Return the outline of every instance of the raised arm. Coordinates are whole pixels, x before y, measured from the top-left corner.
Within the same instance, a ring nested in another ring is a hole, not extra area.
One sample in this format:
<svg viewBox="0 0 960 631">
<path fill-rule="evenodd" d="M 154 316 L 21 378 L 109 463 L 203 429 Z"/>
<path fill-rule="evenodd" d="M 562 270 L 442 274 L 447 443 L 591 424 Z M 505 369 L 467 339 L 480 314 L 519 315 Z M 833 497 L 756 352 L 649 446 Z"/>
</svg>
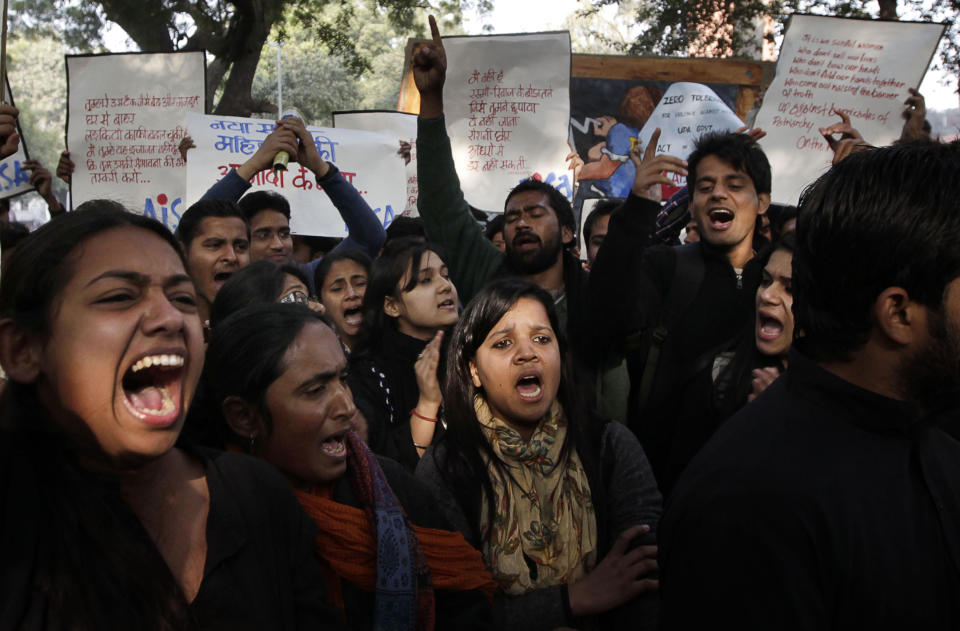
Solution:
<svg viewBox="0 0 960 631">
<path fill-rule="evenodd" d="M 217 199 L 235 202 L 251 187 L 250 181 L 256 174 L 271 167 L 273 159 L 279 151 L 286 151 L 290 156 L 291 161 L 297 160 L 297 138 L 293 131 L 279 126 L 268 135 L 255 153 L 239 167 L 230 171 L 222 178 L 208 189 L 201 199 Z"/>
<path fill-rule="evenodd" d="M 446 71 L 446 58 L 436 21 L 431 15 L 430 24 L 434 41 L 418 50 L 413 59 L 414 78 L 421 97 L 421 107 L 418 123 L 418 210 L 423 221 L 428 239 L 441 245 L 448 251 L 451 260 L 447 261 L 460 298 L 466 303 L 503 263 L 504 254 L 485 238 L 481 226 L 474 220 L 461 189 L 443 116 L 443 87 Z"/>
<path fill-rule="evenodd" d="M 656 148 L 661 132 L 657 129 L 645 149 L 633 148 L 630 156 L 636 167 L 636 174 L 629 196 L 619 208 L 612 213 L 608 230 L 590 275 L 591 312 L 598 344 L 604 347 L 612 343 L 619 343 L 623 337 L 644 327 L 650 321 L 649 301 L 642 299 L 652 292 L 657 292 L 656 284 L 647 276 L 642 265 L 644 253 L 649 245 L 659 211 L 660 183 L 674 183 L 662 174 L 670 172 L 686 175 L 686 161 L 670 156 L 656 154 Z"/>
<path fill-rule="evenodd" d="M 300 119 L 294 118 L 286 118 L 278 122 L 278 129 L 286 129 L 294 133 L 299 141 L 297 161 L 315 174 L 316 180 L 338 210 L 348 229 L 348 237 L 334 249 L 360 249 L 373 258 L 377 256 L 386 239 L 386 234 L 381 221 L 353 185 L 346 180 L 335 165 L 328 162 L 321 157 L 312 136 Z"/>
</svg>

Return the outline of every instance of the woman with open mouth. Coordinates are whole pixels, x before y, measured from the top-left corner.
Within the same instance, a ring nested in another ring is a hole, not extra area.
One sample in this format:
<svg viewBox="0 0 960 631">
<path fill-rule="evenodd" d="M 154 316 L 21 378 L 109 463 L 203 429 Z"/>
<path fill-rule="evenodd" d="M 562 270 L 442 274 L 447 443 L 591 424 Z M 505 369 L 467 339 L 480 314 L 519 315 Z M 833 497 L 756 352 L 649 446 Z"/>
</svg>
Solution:
<svg viewBox="0 0 960 631">
<path fill-rule="evenodd" d="M 318 315 L 298 305 L 257 304 L 233 313 L 213 329 L 202 384 L 211 406 L 207 416 L 215 421 L 229 444 L 270 462 L 284 473 L 319 529 L 315 550 L 325 568 L 331 602 L 343 610 L 349 628 L 357 630 L 384 629 L 491 629 L 489 596 L 496 588 L 478 551 L 467 544 L 460 533 L 449 529 L 428 489 L 394 461 L 373 454 L 349 427 L 355 406 L 346 380 L 347 362 L 332 328 Z"/>
<path fill-rule="evenodd" d="M 714 402 L 720 421 L 724 420 L 761 394 L 787 368 L 788 358 L 794 336 L 794 325 L 792 287 L 792 262 L 795 245 L 795 233 L 789 232 L 758 255 L 763 269 L 761 282 L 756 294 L 755 319 L 741 337 L 731 362 L 717 377 L 714 387 Z"/>
<path fill-rule="evenodd" d="M 614 629 L 656 629 L 656 527 L 661 511 L 661 498 L 643 450 L 631 432 L 619 423 L 598 420 L 581 405 L 569 365 L 564 362 L 565 345 L 550 295 L 533 283 L 515 278 L 490 283 L 469 304 L 451 335 L 443 389 L 447 431 L 420 462 L 416 474 L 434 490 L 451 523 L 481 552 L 500 588 L 494 603 L 494 620 L 498 629 L 547 630 L 562 627 Z"/>
<path fill-rule="evenodd" d="M 348 356 L 356 344 L 359 337 L 362 324 L 362 304 L 370 275 L 371 259 L 362 251 L 346 249 L 328 254 L 317 267 L 314 278 L 319 297 L 325 308 L 325 312 L 332 322 L 345 352 Z"/>
<path fill-rule="evenodd" d="M 434 440 L 442 401 L 438 375 L 444 332 L 456 323 L 459 313 L 458 296 L 442 256 L 433 245 L 408 237 L 391 241 L 374 263 L 363 303 L 363 325 L 360 339 L 350 358 L 351 363 L 350 384 L 356 402 L 368 423 L 369 444 L 374 453 L 391 457 L 413 473 L 421 454 Z"/>
<path fill-rule="evenodd" d="M 155 220 L 90 201 L 88 209 L 55 219 L 24 240 L 5 266 L 0 291 L 0 360 L 9 378 L 0 409 L 0 629 L 296 629 L 343 628 L 337 612 L 326 604 L 321 569 L 312 557 L 313 527 L 280 475 L 248 457 L 175 447 L 203 365 L 203 342 L 195 289 L 185 270 L 181 250 L 169 231 Z"/>
</svg>

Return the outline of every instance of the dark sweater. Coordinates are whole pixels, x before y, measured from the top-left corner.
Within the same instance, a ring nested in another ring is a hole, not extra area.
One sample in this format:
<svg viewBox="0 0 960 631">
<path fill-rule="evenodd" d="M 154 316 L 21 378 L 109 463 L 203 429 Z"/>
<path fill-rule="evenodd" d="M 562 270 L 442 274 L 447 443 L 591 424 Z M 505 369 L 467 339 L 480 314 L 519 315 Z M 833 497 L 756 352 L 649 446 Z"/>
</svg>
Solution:
<svg viewBox="0 0 960 631">
<path fill-rule="evenodd" d="M 506 256 L 484 236 L 482 227 L 474 220 L 461 189 L 445 124 L 445 117 L 432 119 L 418 119 L 418 208 L 428 239 L 442 246 L 450 260 L 446 260 L 460 299 L 465 305 L 491 279 L 510 276 L 523 276 L 508 265 Z M 578 259 L 564 250 L 563 261 L 564 295 L 556 303 L 558 314 L 572 348 L 580 360 L 594 362 L 587 342 L 588 313 L 587 285 L 589 276 L 582 268 Z"/>
<path fill-rule="evenodd" d="M 595 504 L 598 538 L 598 563 L 606 555 L 617 536 L 626 529 L 639 524 L 650 525 L 651 531 L 643 539 L 644 544 L 656 544 L 656 531 L 661 511 L 661 499 L 644 453 L 638 442 L 624 426 L 615 422 L 604 423 L 600 442 L 601 480 L 590 478 L 592 497 L 603 499 L 599 505 Z M 550 630 L 566 626 L 577 627 L 581 622 L 570 617 L 565 602 L 567 585 L 558 585 L 536 590 L 520 596 L 497 595 L 494 604 L 494 617 L 497 629 L 524 631 Z M 439 500 L 450 524 L 464 535 L 471 544 L 480 549 L 479 524 L 470 524 L 459 502 L 441 472 L 436 459 L 444 459 L 445 448 L 442 441 L 425 454 L 417 468 L 416 475 L 428 485 Z M 654 592 L 644 595 L 601 617 L 599 629 L 656 629 L 658 595 Z"/>
<path fill-rule="evenodd" d="M 390 486 L 412 525 L 443 530 L 451 530 L 445 516 L 429 488 L 393 460 L 378 456 L 378 461 L 386 476 Z M 489 600 L 482 591 L 467 591 L 435 590 L 436 629 L 471 630 L 492 629 L 492 618 Z M 373 618 L 376 596 L 344 581 L 343 592 L 346 619 L 349 628 L 358 631 L 367 631 L 373 628 Z M 357 508 L 362 508 L 351 485 L 348 473 L 338 480 L 334 488 L 333 501 Z"/>
<path fill-rule="evenodd" d="M 361 349 L 350 355 L 350 370 L 348 381 L 356 404 L 367 420 L 368 428 L 368 445 L 373 452 L 397 461 L 409 472 L 413 472 L 419 460 L 410 430 L 410 412 L 416 407 L 419 397 L 419 390 L 414 369 L 418 356 L 423 350 L 427 342 L 400 333 L 390 326 L 383 331 L 380 351 L 373 352 Z"/>
<path fill-rule="evenodd" d="M 957 414 L 956 408 L 934 416 L 922 416 L 917 407 L 853 386 L 794 351 L 786 374 L 722 427 L 685 470 L 667 505 L 660 532 L 662 623 L 665 630 L 720 628 L 824 631 L 832 629 L 915 630 L 960 629 L 960 444 L 937 427 L 943 419 Z"/>
<path fill-rule="evenodd" d="M 193 453 L 205 466 L 210 501 L 206 529 L 207 550 L 203 578 L 198 593 L 189 608 L 199 630 L 246 629 L 308 630 L 344 628 L 340 613 L 327 604 L 322 572 L 312 552 L 316 528 L 300 507 L 287 482 L 276 470 L 263 462 L 244 456 L 196 449 Z M 57 546 L 42 535 L 57 519 L 44 490 L 43 472 L 32 468 L 41 457 L 34 439 L 21 434 L 1 432 L 0 437 L 0 629 L 67 629 L 72 621 L 62 619 L 62 613 L 50 609 L 48 596 L 43 590 L 49 566 L 57 566 Z M 126 505 L 109 499 L 101 505 L 112 507 L 148 551 L 154 549 L 141 525 Z M 154 560 L 159 572 L 167 569 L 158 552 Z M 128 581 L 144 580 L 148 577 L 129 575 Z M 97 524 L 112 523 L 98 515 Z M 77 526 L 65 523 L 59 526 L 65 528 Z"/>
<path fill-rule="evenodd" d="M 664 303 L 674 279 L 677 252 L 671 246 L 648 246 L 660 205 L 632 195 L 611 216 L 608 233 L 598 254 L 590 279 L 592 329 L 597 347 L 608 350 L 625 349 L 631 384 L 627 423 L 644 445 L 662 492 L 666 495 L 687 463 L 715 430 L 719 420 L 712 411 L 713 359 L 719 352 L 732 351 L 742 330 L 750 324 L 762 271 L 755 257 L 744 267 L 740 281 L 726 257 L 702 243 L 697 246 L 705 269 L 700 287 L 690 306 L 668 325 L 670 333 L 659 360 L 651 396 L 642 410 L 637 399 L 646 358 L 646 348 L 630 342 L 659 324 Z"/>
</svg>

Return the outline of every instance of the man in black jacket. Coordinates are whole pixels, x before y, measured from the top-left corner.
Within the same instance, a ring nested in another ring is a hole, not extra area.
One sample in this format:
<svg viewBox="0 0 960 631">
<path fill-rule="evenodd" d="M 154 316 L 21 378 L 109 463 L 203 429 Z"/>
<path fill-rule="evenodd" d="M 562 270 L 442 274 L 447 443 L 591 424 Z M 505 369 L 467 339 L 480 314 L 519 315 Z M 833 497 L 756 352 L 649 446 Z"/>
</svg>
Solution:
<svg viewBox="0 0 960 631">
<path fill-rule="evenodd" d="M 629 197 L 610 219 L 609 229 L 591 274 L 590 291 L 597 345 L 608 350 L 622 349 L 626 352 L 631 384 L 627 422 L 643 444 L 663 494 L 667 495 L 680 472 L 716 429 L 716 419 L 711 415 L 714 380 L 732 354 L 728 352 L 736 336 L 749 325 L 762 270 L 754 261 L 754 234 L 758 218 L 770 204 L 771 176 L 768 160 L 751 135 L 736 133 L 709 134 L 701 138 L 687 161 L 656 154 L 658 132 L 642 155 L 639 146 L 631 154 L 638 171 Z M 691 212 L 701 236 L 701 242 L 681 247 L 649 246 L 660 207 L 650 190 L 670 181 L 662 172 L 667 171 L 687 175 Z"/>
<path fill-rule="evenodd" d="M 743 630 L 956 629 L 960 623 L 960 444 L 938 426 L 958 415 L 960 396 L 960 146 L 925 142 L 871 150 L 848 157 L 822 176 L 802 200 L 793 266 L 794 309 L 799 330 L 785 375 L 726 423 L 693 460 L 677 484 L 660 526 L 662 628 L 669 630 L 728 626 Z"/>
</svg>

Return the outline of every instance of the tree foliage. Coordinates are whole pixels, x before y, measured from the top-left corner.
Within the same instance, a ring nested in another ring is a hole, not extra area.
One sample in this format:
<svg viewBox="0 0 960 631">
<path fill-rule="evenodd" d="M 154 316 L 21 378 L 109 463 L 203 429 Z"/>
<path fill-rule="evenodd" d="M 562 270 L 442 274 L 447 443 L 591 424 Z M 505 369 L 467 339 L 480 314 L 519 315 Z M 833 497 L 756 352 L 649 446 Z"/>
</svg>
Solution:
<svg viewBox="0 0 960 631">
<path fill-rule="evenodd" d="M 692 52 L 716 56 L 755 55 L 759 43 L 757 26 L 768 20 L 776 27 L 766 36 L 771 39 L 781 34 L 789 16 L 794 13 L 804 13 L 866 18 L 932 20 L 949 24 L 939 55 L 939 66 L 953 73 L 960 73 L 960 29 L 955 21 L 960 9 L 960 0 L 879 0 L 875 2 L 860 0 L 650 0 L 637 5 L 633 18 L 642 30 L 633 42 L 621 47 L 621 51 L 633 54 L 688 55 Z M 605 6 L 625 4 L 628 0 L 590 0 L 590 6 L 581 13 L 584 18 L 593 15 Z"/>
<path fill-rule="evenodd" d="M 212 57 L 207 74 L 208 102 L 216 102 L 214 113 L 245 116 L 269 108 L 269 104 L 253 98 L 251 90 L 264 46 L 273 31 L 280 37 L 293 25 L 309 29 L 313 38 L 327 47 L 356 78 L 373 68 L 373 62 L 349 35 L 356 25 L 358 1 L 342 0 L 89 0 L 13 0 L 11 4 L 11 26 L 16 32 L 31 36 L 54 36 L 79 51 L 102 49 L 105 26 L 110 22 L 122 28 L 142 51 L 169 52 L 180 50 L 206 50 Z M 397 31 L 423 33 L 423 12 L 428 11 L 457 16 L 463 6 L 489 10 L 490 0 L 369 0 L 368 4 L 376 9 L 378 18 Z"/>
</svg>

